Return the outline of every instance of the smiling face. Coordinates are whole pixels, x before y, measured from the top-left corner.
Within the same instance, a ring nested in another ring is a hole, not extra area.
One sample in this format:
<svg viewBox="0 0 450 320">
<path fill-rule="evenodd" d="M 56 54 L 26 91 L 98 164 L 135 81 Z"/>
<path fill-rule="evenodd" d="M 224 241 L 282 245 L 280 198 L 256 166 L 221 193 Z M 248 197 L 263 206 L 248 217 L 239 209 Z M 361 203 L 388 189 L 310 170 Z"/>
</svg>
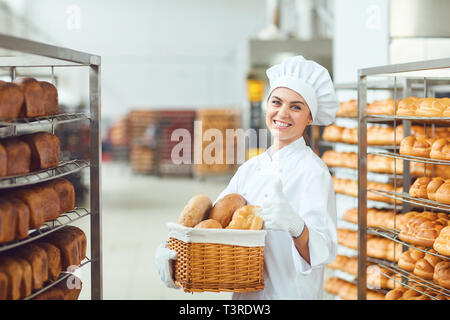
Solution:
<svg viewBox="0 0 450 320">
<path fill-rule="evenodd" d="M 280 149 L 301 137 L 307 125 L 311 124 L 312 120 L 310 110 L 307 104 L 301 95 L 290 89 L 284 87 L 280 87 L 273 90 L 268 101 L 266 115 L 266 124 L 271 133 L 274 138 L 274 144 L 275 150 Z"/>
</svg>

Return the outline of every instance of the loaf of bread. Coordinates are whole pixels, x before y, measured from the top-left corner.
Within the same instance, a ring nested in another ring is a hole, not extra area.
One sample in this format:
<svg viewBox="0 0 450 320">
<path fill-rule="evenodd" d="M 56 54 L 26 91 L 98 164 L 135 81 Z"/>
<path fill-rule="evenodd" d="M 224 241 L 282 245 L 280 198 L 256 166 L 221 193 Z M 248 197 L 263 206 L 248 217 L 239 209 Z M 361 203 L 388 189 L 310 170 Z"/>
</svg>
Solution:
<svg viewBox="0 0 450 320">
<path fill-rule="evenodd" d="M 366 217 L 367 225 L 368 227 L 379 228 L 396 229 L 401 222 L 402 214 L 396 214 L 396 216 L 392 210 L 381 210 L 372 208 L 368 208 Z M 343 220 L 353 223 L 358 224 L 358 208 L 353 208 L 346 211 L 343 216 Z"/>
<path fill-rule="evenodd" d="M 193 227 L 206 218 L 212 206 L 212 202 L 207 195 L 197 195 L 190 199 L 184 208 L 179 217 L 177 222 L 182 225 L 188 227 Z"/>
<path fill-rule="evenodd" d="M 27 77 L 14 80 L 14 83 L 19 86 L 24 96 L 24 101 L 23 106 L 21 112 L 21 117 L 36 117 L 45 115 L 44 105 L 43 100 L 44 93 L 42 88 L 40 84 L 36 79 Z"/>
<path fill-rule="evenodd" d="M 7 175 L 7 154 L 6 150 L 0 141 L 0 177 L 3 177 Z"/>
<path fill-rule="evenodd" d="M 357 300 L 357 286 L 350 282 L 335 277 L 331 277 L 326 280 L 325 285 L 325 290 L 330 293 L 339 297 L 344 300 Z M 383 293 L 373 290 L 368 289 L 366 292 L 366 300 L 384 300 L 385 295 Z"/>
<path fill-rule="evenodd" d="M 198 223 L 194 228 L 207 228 L 218 229 L 222 229 L 222 225 L 217 220 L 211 219 L 207 219 Z"/>
<path fill-rule="evenodd" d="M 30 263 L 26 260 L 17 256 L 12 258 L 19 263 L 22 269 L 22 276 L 20 284 L 20 297 L 23 298 L 27 297 L 31 294 L 33 289 L 32 274 L 32 268 Z"/>
<path fill-rule="evenodd" d="M 434 269 L 437 263 L 438 263 L 444 260 L 430 253 L 435 253 L 437 252 L 431 249 L 425 254 L 423 258 L 418 260 L 415 264 L 414 268 L 413 273 L 423 279 L 428 280 L 432 280 L 433 278 Z"/>
<path fill-rule="evenodd" d="M 21 284 L 23 276 L 23 271 L 21 265 L 14 259 L 10 257 L 6 256 L 0 256 L 0 273 L 4 273 L 7 277 L 6 286 L 6 300 L 16 300 L 20 299 L 21 295 Z"/>
<path fill-rule="evenodd" d="M 39 83 L 43 91 L 43 98 L 42 96 L 44 113 L 46 115 L 55 115 L 59 113 L 58 94 L 56 87 L 52 84 L 48 82 L 44 81 L 39 81 Z"/>
<path fill-rule="evenodd" d="M 333 124 L 325 127 L 322 135 L 322 139 L 327 141 L 334 142 L 341 142 L 342 134 L 344 128 Z"/>
<path fill-rule="evenodd" d="M 367 104 L 367 114 L 370 115 L 393 115 L 395 107 L 394 106 L 394 99 L 390 98 L 386 99 L 375 100 L 372 102 Z M 397 103 L 398 105 L 398 100 Z"/>
<path fill-rule="evenodd" d="M 37 229 L 41 227 L 45 222 L 46 215 L 43 200 L 33 188 L 23 188 L 11 191 L 10 194 L 14 197 L 18 198 L 21 201 L 26 204 L 29 210 L 29 227 L 32 229 Z"/>
<path fill-rule="evenodd" d="M 432 138 L 426 135 L 418 135 L 416 136 L 410 136 L 406 137 L 401 141 L 400 146 L 400 154 L 414 156 L 418 157 L 429 158 L 431 150 L 432 145 L 437 138 Z"/>
<path fill-rule="evenodd" d="M 43 292 L 34 297 L 32 300 L 64 300 L 64 294 L 63 290 L 56 286 L 56 285 L 52 287 L 51 287 Z"/>
<path fill-rule="evenodd" d="M 15 233 L 17 221 L 16 212 L 10 202 L 0 199 L 0 243 L 5 243 L 13 241 L 15 237 Z"/>
<path fill-rule="evenodd" d="M 358 105 L 356 99 L 352 99 L 344 102 L 340 102 L 338 110 L 336 114 L 337 117 L 351 117 L 353 118 L 358 116 Z"/>
<path fill-rule="evenodd" d="M 15 239 L 20 240 L 26 238 L 28 235 L 30 220 L 30 211 L 27 205 L 22 201 L 17 198 L 13 197 L 8 197 L 7 201 L 12 205 L 13 209 L 16 213 L 15 215 L 16 217 Z"/>
<path fill-rule="evenodd" d="M 407 220 L 405 224 L 401 229 L 399 236 L 399 239 L 408 243 L 432 248 L 435 241 L 442 229 L 448 225 L 448 215 L 443 213 L 437 213 L 425 211 L 423 212 L 411 212 L 406 215 Z"/>
<path fill-rule="evenodd" d="M 19 118 L 21 111 L 24 100 L 24 97 L 21 90 L 18 85 L 13 83 L 2 81 L 0 79 L 0 118 L 11 119 Z"/>
<path fill-rule="evenodd" d="M 421 177 L 417 179 L 416 179 L 414 183 L 411 186 L 409 191 L 409 195 L 412 197 L 427 199 L 428 198 L 427 189 L 428 185 L 431 181 L 432 179 L 428 177 Z"/>
<path fill-rule="evenodd" d="M 445 183 L 445 180 L 440 177 L 434 177 L 432 179 L 427 186 L 426 193 L 427 191 L 427 198 L 430 200 L 436 201 L 436 192 L 439 188 L 441 185 Z"/>
<path fill-rule="evenodd" d="M 386 293 L 385 300 L 447 300 L 446 294 L 442 292 L 437 289 L 433 290 L 434 289 L 429 289 L 428 285 L 426 286 L 419 285 L 416 283 L 408 284 L 408 287 L 404 286 L 393 289 Z"/>
<path fill-rule="evenodd" d="M 75 190 L 73 184 L 68 180 L 64 178 L 58 178 L 45 183 L 45 187 L 46 186 L 53 188 L 56 192 L 59 198 L 60 214 L 71 211 L 75 208 Z"/>
<path fill-rule="evenodd" d="M 20 138 L 29 145 L 31 152 L 31 156 L 30 171 L 32 171 L 54 167 L 58 165 L 60 160 L 60 142 L 57 136 L 50 133 L 44 132 L 36 132 L 36 133 L 25 135 Z"/>
<path fill-rule="evenodd" d="M 450 289 L 450 261 L 441 261 L 435 265 L 433 276 L 433 280 L 439 284 L 441 286 L 447 289 Z"/>
<path fill-rule="evenodd" d="M 262 210 L 261 206 L 251 205 L 246 205 L 236 210 L 233 214 L 231 221 L 225 229 L 235 229 L 254 230 L 258 230 L 262 229 L 263 224 L 263 220 L 260 215 Z"/>
<path fill-rule="evenodd" d="M 341 137 L 340 141 L 344 143 L 353 144 L 357 144 L 358 142 L 358 131 L 357 133 L 358 128 L 356 127 L 352 128 L 343 128 Z"/>
<path fill-rule="evenodd" d="M 82 287 L 82 283 L 80 279 L 73 275 L 71 275 L 70 278 L 75 278 L 78 285 L 72 287 L 72 285 L 68 286 L 68 281 L 62 281 L 53 286 L 47 290 L 37 295 L 33 300 L 77 300 L 81 291 Z"/>
<path fill-rule="evenodd" d="M 414 116 L 416 115 L 416 111 L 419 106 L 420 102 L 420 99 L 416 97 L 409 97 L 399 101 L 397 108 L 397 115 L 402 116 Z"/>
<path fill-rule="evenodd" d="M 44 283 L 48 280 L 48 258 L 45 250 L 36 245 L 32 243 L 28 243 L 16 248 L 14 251 L 14 255 L 22 258 L 26 260 L 30 263 L 32 269 L 33 289 L 37 290 L 42 288 Z"/>
<path fill-rule="evenodd" d="M 7 293 L 8 279 L 7 275 L 3 272 L 0 271 L 0 301 L 2 300 L 6 300 L 7 298 Z"/>
<path fill-rule="evenodd" d="M 234 212 L 238 209 L 246 205 L 247 203 L 246 199 L 241 195 L 236 193 L 232 193 L 225 196 L 217 201 L 212 208 L 209 215 L 209 218 L 214 219 L 220 222 L 223 228 L 226 228 L 229 224 L 232 218 Z"/>
<path fill-rule="evenodd" d="M 425 117 L 442 117 L 446 107 L 439 99 L 431 98 L 427 98 L 423 99 L 416 111 L 416 115 L 418 116 Z"/>
<path fill-rule="evenodd" d="M 61 253 L 61 267 L 63 271 L 67 271 L 69 267 L 74 266 L 78 266 L 81 262 L 86 256 L 86 252 L 87 240 L 85 235 L 83 231 L 77 227 L 71 226 L 64 226 L 64 227 L 50 234 L 44 238 L 44 241 L 51 243 L 59 249 Z"/>
<path fill-rule="evenodd" d="M 433 245 L 433 247 L 439 254 L 447 256 L 450 256 L 450 226 L 445 226 L 440 232 Z"/>
<path fill-rule="evenodd" d="M 48 261 L 48 276 L 50 280 L 56 280 L 59 276 L 62 270 L 61 261 L 61 253 L 59 248 L 58 248 L 54 245 L 48 242 L 38 239 L 38 241 L 34 241 L 33 244 L 34 244 L 43 249 L 44 249 L 47 255 Z"/>
<path fill-rule="evenodd" d="M 450 160 L 450 138 L 442 138 L 435 140 L 431 148 L 430 154 L 430 158 L 435 159 Z"/>
<path fill-rule="evenodd" d="M 27 143 L 16 137 L 3 139 L 1 142 L 6 151 L 7 157 L 7 176 L 23 174 L 30 172 L 31 155 L 31 150 Z"/>
<path fill-rule="evenodd" d="M 436 191 L 435 197 L 437 202 L 445 204 L 450 204 L 450 180 L 446 180 Z"/>
</svg>

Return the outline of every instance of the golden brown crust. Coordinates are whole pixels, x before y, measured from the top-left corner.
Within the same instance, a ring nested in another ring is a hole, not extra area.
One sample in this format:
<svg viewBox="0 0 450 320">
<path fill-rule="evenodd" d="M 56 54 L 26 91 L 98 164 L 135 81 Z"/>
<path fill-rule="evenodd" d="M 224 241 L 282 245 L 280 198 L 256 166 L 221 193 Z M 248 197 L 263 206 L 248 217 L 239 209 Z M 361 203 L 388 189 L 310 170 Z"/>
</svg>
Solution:
<svg viewBox="0 0 450 320">
<path fill-rule="evenodd" d="M 255 230 L 261 230 L 263 225 L 263 220 L 259 214 L 261 210 L 260 206 L 251 205 L 247 205 L 236 210 L 233 214 L 232 219 L 226 228 L 227 229 L 234 229 Z"/>
<path fill-rule="evenodd" d="M 233 193 L 225 196 L 217 201 L 210 211 L 209 218 L 219 221 L 224 228 L 227 227 L 230 222 L 235 211 L 240 208 L 248 204 L 244 197 L 237 193 Z"/>
<path fill-rule="evenodd" d="M 222 229 L 222 225 L 217 220 L 211 219 L 207 219 L 198 223 L 194 228 L 209 228 L 218 229 Z"/>
<path fill-rule="evenodd" d="M 177 222 L 182 225 L 188 227 L 193 227 L 206 218 L 212 206 L 212 202 L 210 198 L 206 195 L 200 194 L 202 195 L 197 195 L 190 199 L 180 214 Z"/>
</svg>

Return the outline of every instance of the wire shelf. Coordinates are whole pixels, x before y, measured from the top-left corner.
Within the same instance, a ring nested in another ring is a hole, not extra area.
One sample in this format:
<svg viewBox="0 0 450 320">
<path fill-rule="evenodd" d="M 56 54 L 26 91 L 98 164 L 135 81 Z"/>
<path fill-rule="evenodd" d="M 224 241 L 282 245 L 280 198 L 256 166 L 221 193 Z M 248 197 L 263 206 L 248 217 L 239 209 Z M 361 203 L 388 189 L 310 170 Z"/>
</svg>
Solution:
<svg viewBox="0 0 450 320">
<path fill-rule="evenodd" d="M 322 140 L 319 142 L 320 146 L 326 147 L 343 146 L 348 146 L 357 148 L 358 146 L 358 144 L 353 144 L 341 142 L 335 142 Z M 400 146 L 395 147 L 394 145 L 369 145 L 366 147 L 374 149 L 385 149 L 390 150 L 398 148 Z"/>
<path fill-rule="evenodd" d="M 90 213 L 87 209 L 83 208 L 75 208 L 74 210 L 61 214 L 57 219 L 53 220 L 47 222 L 38 229 L 33 231 L 29 232 L 28 237 L 24 239 L 14 241 L 10 243 L 0 245 L 0 252 L 4 252 L 46 236 L 60 229 L 65 226 L 70 224 L 86 216 L 90 215 Z"/>
<path fill-rule="evenodd" d="M 385 121 L 389 121 L 408 120 L 413 122 L 426 123 L 440 124 L 441 123 L 447 125 L 450 120 L 450 117 L 429 117 L 409 116 L 387 115 L 368 115 L 367 117 L 367 121 L 372 122 Z"/>
<path fill-rule="evenodd" d="M 417 162 L 433 164 L 442 165 L 449 165 L 450 167 L 450 162 L 449 160 L 445 160 L 426 158 L 407 155 L 397 154 L 399 153 L 385 152 L 368 152 L 368 154 L 377 155 L 386 157 L 390 158 L 399 159 Z"/>
<path fill-rule="evenodd" d="M 71 160 L 67 161 L 61 161 L 57 167 L 55 167 L 43 170 L 37 171 L 22 175 L 3 177 L 0 178 L 0 189 L 24 186 L 42 182 L 61 177 L 77 172 L 84 168 L 89 167 L 89 163 L 84 160 Z"/>
<path fill-rule="evenodd" d="M 427 199 L 419 198 L 415 198 L 410 196 L 406 193 L 400 193 L 396 192 L 388 191 L 375 190 L 369 189 L 370 192 L 390 198 L 394 200 L 400 200 L 400 201 L 419 206 L 437 210 L 443 210 L 450 213 L 450 205 L 448 205 Z"/>
<path fill-rule="evenodd" d="M 368 233 L 386 238 L 401 244 L 409 248 L 412 248 L 416 250 L 421 251 L 424 253 L 430 254 L 445 260 L 450 260 L 450 257 L 445 256 L 438 253 L 431 252 L 417 247 L 415 246 L 400 240 L 398 238 L 400 231 L 391 229 L 384 228 L 378 227 L 380 228 L 368 228 Z"/>
<path fill-rule="evenodd" d="M 33 293 L 29 296 L 23 299 L 24 300 L 30 300 L 34 298 L 38 295 L 48 290 L 52 287 L 71 276 L 78 269 L 82 267 L 91 262 L 90 258 L 85 258 L 80 265 L 75 268 L 72 272 L 62 272 L 57 280 L 53 281 L 49 281 L 44 287 Z"/>
<path fill-rule="evenodd" d="M 90 119 L 90 117 L 84 113 L 63 113 L 57 115 L 47 116 L 43 116 L 30 118 L 14 119 L 10 119 L 0 118 L 0 126 L 7 126 L 5 127 L 12 126 L 29 125 L 58 124 L 71 122 Z"/>
<path fill-rule="evenodd" d="M 426 280 L 407 271 L 400 268 L 396 265 L 379 262 L 378 265 L 400 275 L 404 278 L 417 284 L 446 297 L 450 297 L 450 290 L 436 284 L 436 283 Z M 433 300 L 440 300 L 435 297 L 419 290 L 406 283 L 400 281 L 394 277 L 382 271 L 378 270 L 379 273 L 391 279 L 395 282 L 400 284 L 401 286 L 405 286 L 427 296 Z"/>
</svg>

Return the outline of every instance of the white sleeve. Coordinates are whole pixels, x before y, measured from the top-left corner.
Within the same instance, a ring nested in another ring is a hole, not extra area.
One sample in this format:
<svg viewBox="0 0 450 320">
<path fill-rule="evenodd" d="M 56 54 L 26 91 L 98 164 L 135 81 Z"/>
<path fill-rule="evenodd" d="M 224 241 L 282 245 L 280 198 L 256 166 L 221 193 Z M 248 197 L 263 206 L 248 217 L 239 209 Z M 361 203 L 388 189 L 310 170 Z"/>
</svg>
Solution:
<svg viewBox="0 0 450 320">
<path fill-rule="evenodd" d="M 318 174 L 312 174 L 301 181 L 299 193 L 299 212 L 305 223 L 308 228 L 309 234 L 309 239 L 310 265 L 301 257 L 292 240 L 292 249 L 294 257 L 294 261 L 297 271 L 304 274 L 310 273 L 312 269 L 324 266 L 332 262 L 336 258 L 337 244 L 336 207 L 334 190 L 330 174 L 327 172 L 322 172 Z"/>
</svg>

